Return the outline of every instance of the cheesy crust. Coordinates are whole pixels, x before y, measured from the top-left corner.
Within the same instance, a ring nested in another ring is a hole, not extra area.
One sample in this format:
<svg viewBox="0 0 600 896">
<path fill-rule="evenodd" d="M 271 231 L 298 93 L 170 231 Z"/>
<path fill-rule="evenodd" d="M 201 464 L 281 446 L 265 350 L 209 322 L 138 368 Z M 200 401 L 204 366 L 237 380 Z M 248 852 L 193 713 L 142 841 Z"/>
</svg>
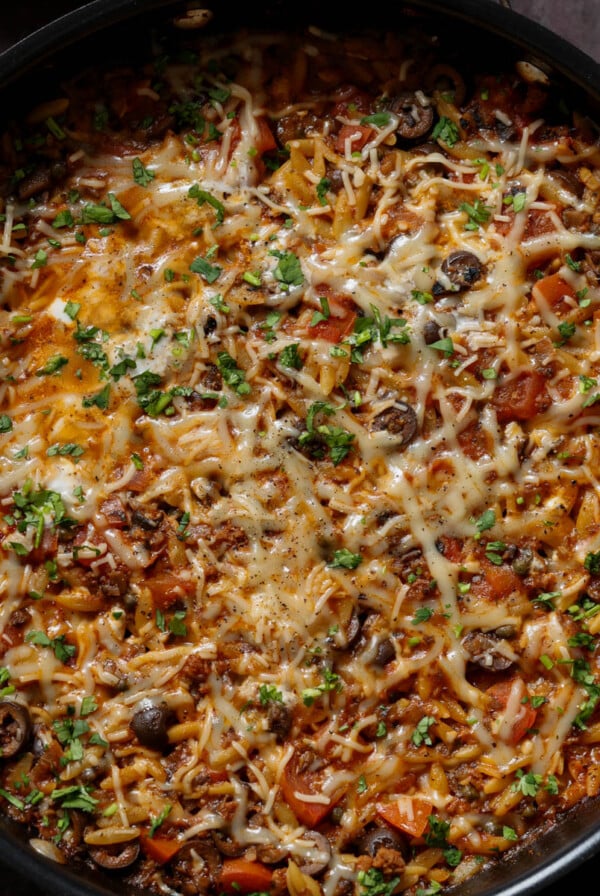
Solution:
<svg viewBox="0 0 600 896">
<path fill-rule="evenodd" d="M 58 862 L 82 862 L 153 894 L 263 893 L 320 896 L 428 894 L 461 882 L 599 792 L 600 407 L 599 222 L 600 156 L 596 126 L 583 112 L 564 108 L 544 73 L 526 63 L 472 71 L 416 26 L 414 35 L 241 32 L 190 37 L 143 67 L 80 72 L 5 132 L 2 147 L 0 447 L 0 722 L 2 811 L 28 827 L 34 847 Z"/>
</svg>

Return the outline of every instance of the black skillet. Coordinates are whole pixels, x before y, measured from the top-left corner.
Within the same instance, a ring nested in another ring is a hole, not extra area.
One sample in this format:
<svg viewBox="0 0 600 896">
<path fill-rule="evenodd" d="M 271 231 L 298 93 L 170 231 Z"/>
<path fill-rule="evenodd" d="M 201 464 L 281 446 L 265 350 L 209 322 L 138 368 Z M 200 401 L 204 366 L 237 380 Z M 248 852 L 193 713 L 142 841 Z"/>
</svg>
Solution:
<svg viewBox="0 0 600 896">
<path fill-rule="evenodd" d="M 210 27 L 220 30 L 237 25 L 268 25 L 289 28 L 296 23 L 315 24 L 334 30 L 347 24 L 348 17 L 368 17 L 368 24 L 401 28 L 406 21 L 421 18 L 425 26 L 445 35 L 450 31 L 469 57 L 479 53 L 484 60 L 495 53 L 508 59 L 525 58 L 547 70 L 556 88 L 567 101 L 572 96 L 600 122 L 600 65 L 578 49 L 544 27 L 491 0 L 401 0 L 351 10 L 349 3 L 306 0 L 298 5 L 285 0 L 264 0 L 260 6 L 251 0 L 204 0 L 192 5 L 212 8 L 214 17 Z M 149 50 L 154 34 L 171 31 L 173 18 L 192 4 L 174 0 L 93 0 L 39 28 L 0 54 L 0 108 L 5 116 L 14 113 L 28 100 L 40 101 L 53 79 L 108 56 L 117 60 L 131 60 Z M 600 865 L 600 798 L 583 804 L 521 850 L 504 856 L 490 871 L 483 872 L 456 888 L 452 896 L 529 896 L 544 890 L 545 896 L 562 893 L 570 887 L 581 889 L 589 877 L 593 888 Z M 0 816 L 0 862 L 14 870 L 46 896 L 143 896 L 126 889 L 119 879 L 71 865 L 57 865 L 33 851 L 23 830 Z"/>
</svg>

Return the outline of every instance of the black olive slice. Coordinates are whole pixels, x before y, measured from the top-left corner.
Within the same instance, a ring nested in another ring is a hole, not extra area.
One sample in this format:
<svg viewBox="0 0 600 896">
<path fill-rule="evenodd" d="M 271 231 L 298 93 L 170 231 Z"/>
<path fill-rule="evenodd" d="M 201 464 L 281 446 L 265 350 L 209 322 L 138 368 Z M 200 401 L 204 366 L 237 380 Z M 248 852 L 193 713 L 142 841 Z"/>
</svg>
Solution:
<svg viewBox="0 0 600 896">
<path fill-rule="evenodd" d="M 120 871 L 129 867 L 137 860 L 140 850 L 138 841 L 129 841 L 124 843 L 118 843 L 101 846 L 92 846 L 88 847 L 89 854 L 93 861 L 100 867 L 109 871 Z"/>
<path fill-rule="evenodd" d="M 144 701 L 142 705 L 137 709 L 132 718 L 130 724 L 131 729 L 141 744 L 152 749 L 163 750 L 168 744 L 167 732 L 169 712 L 166 704 L 155 704 L 150 701 Z"/>
<path fill-rule="evenodd" d="M 210 833 L 219 853 L 228 857 L 238 857 L 244 854 L 247 847 L 234 839 L 222 831 L 216 830 Z"/>
<path fill-rule="evenodd" d="M 374 858 L 379 850 L 382 848 L 394 849 L 407 859 L 410 853 L 409 845 L 401 833 L 390 828 L 386 827 L 374 827 L 364 833 L 357 842 L 357 847 L 360 854 L 369 856 Z"/>
<path fill-rule="evenodd" d="M 390 436 L 395 448 L 402 448 L 409 444 L 417 433 L 418 426 L 416 413 L 412 407 L 403 401 L 396 401 L 393 405 L 382 411 L 374 417 L 371 423 L 371 432 L 386 432 Z"/>
<path fill-rule="evenodd" d="M 443 95 L 449 95 L 448 98 L 453 102 L 455 106 L 460 107 L 464 102 L 466 94 L 466 87 L 464 79 L 460 73 L 452 66 L 444 63 L 440 63 L 432 67 L 429 71 L 426 80 L 427 91 L 436 91 Z"/>
<path fill-rule="evenodd" d="M 413 140 L 422 138 L 431 131 L 434 121 L 434 111 L 430 105 L 422 105 L 414 93 L 400 93 L 393 100 L 389 109 L 399 117 L 397 133 L 403 139 Z"/>
<path fill-rule="evenodd" d="M 448 277 L 454 286 L 460 291 L 468 289 L 482 277 L 483 273 L 483 266 L 479 259 L 471 252 L 464 250 L 457 250 L 449 255 L 442 264 L 441 269 Z"/>
<path fill-rule="evenodd" d="M 311 877 L 315 876 L 325 870 L 329 864 L 332 855 L 331 846 L 328 839 L 322 834 L 316 831 L 308 831 L 303 834 L 303 839 L 315 842 L 316 849 L 309 852 L 305 857 L 299 867 L 301 871 Z"/>
<path fill-rule="evenodd" d="M 16 755 L 25 745 L 31 735 L 31 719 L 27 707 L 15 701 L 3 700 L 0 703 L 0 757 L 7 758 Z"/>
<path fill-rule="evenodd" d="M 212 840 L 193 838 L 185 843 L 177 853 L 173 861 L 173 867 L 183 878 L 197 889 L 188 892 L 206 893 L 216 886 L 222 865 L 222 860 L 218 850 Z"/>
</svg>

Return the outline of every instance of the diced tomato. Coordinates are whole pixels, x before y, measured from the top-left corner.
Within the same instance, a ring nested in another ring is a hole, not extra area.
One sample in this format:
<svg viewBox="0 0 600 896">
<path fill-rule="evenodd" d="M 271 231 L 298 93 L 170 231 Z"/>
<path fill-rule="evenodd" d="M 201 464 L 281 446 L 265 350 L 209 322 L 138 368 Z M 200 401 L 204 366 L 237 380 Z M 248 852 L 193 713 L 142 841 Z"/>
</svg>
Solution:
<svg viewBox="0 0 600 896">
<path fill-rule="evenodd" d="M 508 565 L 496 565 L 485 559 L 481 559 L 481 578 L 472 582 L 471 589 L 472 593 L 490 600 L 499 601 L 506 597 L 521 586 L 521 579 Z"/>
<path fill-rule="evenodd" d="M 175 840 L 168 838 L 142 836 L 140 839 L 140 845 L 144 853 L 150 858 L 160 865 L 164 864 L 174 857 L 181 847 L 181 843 Z"/>
<path fill-rule="evenodd" d="M 511 695 L 516 708 L 513 720 L 508 729 L 509 733 L 505 740 L 512 745 L 517 744 L 535 724 L 537 712 L 527 699 L 527 689 L 522 679 L 517 677 L 512 679 L 499 682 L 488 688 L 486 693 L 492 698 L 492 710 L 503 712 L 507 707 Z"/>
<path fill-rule="evenodd" d="M 457 563 L 461 562 L 462 558 L 462 547 L 463 543 L 458 538 L 442 535 L 439 539 L 439 548 L 444 558 L 450 562 Z"/>
<path fill-rule="evenodd" d="M 151 593 L 154 605 L 158 609 L 165 610 L 184 597 L 194 592 L 195 588 L 193 582 L 189 579 L 170 571 L 167 570 L 163 571 L 154 571 L 147 580 L 146 584 Z"/>
<path fill-rule="evenodd" d="M 427 826 L 429 818 L 433 810 L 433 804 L 424 798 L 400 795 L 390 802 L 377 804 L 377 812 L 386 822 L 412 836 L 421 837 Z"/>
<path fill-rule="evenodd" d="M 496 410 L 497 416 L 500 423 L 512 421 L 525 421 L 530 420 L 549 406 L 550 398 L 547 392 L 545 378 L 538 371 L 524 371 L 513 378 L 499 383 L 493 396 L 492 403 Z"/>
<path fill-rule="evenodd" d="M 241 858 L 233 858 L 224 860 L 219 879 L 219 891 L 228 894 L 244 894 L 268 891 L 272 881 L 272 871 L 262 863 Z"/>
<path fill-rule="evenodd" d="M 532 290 L 532 296 L 537 305 L 547 305 L 551 307 L 558 305 L 565 296 L 575 300 L 577 294 L 571 285 L 559 274 L 557 273 L 538 280 L 535 284 Z"/>
<path fill-rule="evenodd" d="M 315 326 L 310 328 L 310 334 L 315 338 L 324 340 L 328 342 L 337 344 L 344 338 L 352 333 L 357 315 L 351 311 L 347 311 L 339 316 L 332 313 L 329 319 L 324 321 L 319 321 Z"/>
<path fill-rule="evenodd" d="M 334 799 L 328 803 L 306 801 L 295 794 L 304 794 L 310 797 L 317 792 L 311 780 L 311 776 L 298 770 L 298 754 L 294 754 L 285 767 L 280 784 L 283 797 L 295 814 L 300 822 L 311 828 L 316 827 L 332 810 L 334 806 Z"/>
<path fill-rule="evenodd" d="M 357 124 L 350 125 L 344 124 L 341 128 L 337 136 L 336 147 L 337 152 L 345 155 L 346 151 L 346 143 L 350 139 L 350 152 L 360 151 L 373 137 L 375 132 L 373 128 L 369 126 Z"/>
<path fill-rule="evenodd" d="M 326 298 L 329 306 L 330 316 L 325 320 L 319 321 L 313 326 L 308 326 L 307 333 L 311 338 L 323 339 L 331 343 L 338 343 L 344 338 L 352 333 L 357 316 L 354 304 L 345 297 L 333 292 L 327 285 L 319 285 L 315 289 L 318 296 Z"/>
<path fill-rule="evenodd" d="M 277 148 L 277 143 L 267 119 L 263 116 L 258 116 L 255 120 L 258 127 L 258 136 L 255 142 L 255 147 L 260 155 L 266 152 L 273 150 Z"/>
<path fill-rule="evenodd" d="M 265 116 L 256 116 L 255 121 L 258 131 L 252 147 L 256 150 L 259 157 L 264 153 L 271 151 L 277 148 L 277 144 L 270 126 Z M 241 128 L 238 119 L 233 119 L 230 125 L 231 132 L 230 143 L 230 156 L 231 156 L 241 140 Z"/>
</svg>

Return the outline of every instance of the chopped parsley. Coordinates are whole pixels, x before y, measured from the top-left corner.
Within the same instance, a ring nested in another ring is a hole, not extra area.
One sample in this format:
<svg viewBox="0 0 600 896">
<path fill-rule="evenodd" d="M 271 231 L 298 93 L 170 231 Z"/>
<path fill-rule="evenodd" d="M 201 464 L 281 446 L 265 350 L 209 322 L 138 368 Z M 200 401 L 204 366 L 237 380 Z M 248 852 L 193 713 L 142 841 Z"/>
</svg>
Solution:
<svg viewBox="0 0 600 896">
<path fill-rule="evenodd" d="M 596 552 L 589 552 L 586 556 L 584 560 L 584 568 L 592 575 L 600 575 L 600 551 Z"/>
<path fill-rule="evenodd" d="M 299 370 L 303 367 L 303 361 L 299 353 L 299 344 L 295 343 L 287 346 L 283 349 L 279 355 L 279 360 L 282 366 L 288 368 Z"/>
<path fill-rule="evenodd" d="M 218 311 L 224 314 L 229 314 L 231 310 L 229 306 L 225 303 L 221 294 L 216 294 L 209 299 L 209 303 Z"/>
<path fill-rule="evenodd" d="M 464 202 L 459 205 L 459 210 L 467 214 L 468 220 L 465 226 L 465 230 L 477 230 L 482 225 L 488 222 L 491 216 L 492 211 L 492 207 L 486 205 L 478 199 L 472 204 Z"/>
<path fill-rule="evenodd" d="M 360 887 L 359 896 L 389 896 L 393 893 L 400 881 L 400 877 L 394 877 L 388 880 L 384 877 L 383 872 L 379 869 L 371 867 L 368 871 L 359 871 L 357 878 Z"/>
<path fill-rule="evenodd" d="M 40 268 L 47 265 L 48 257 L 46 251 L 42 249 L 38 249 L 34 257 L 34 260 L 31 265 L 31 269 L 35 269 Z"/>
<path fill-rule="evenodd" d="M 283 703 L 283 697 L 282 692 L 273 685 L 261 684 L 259 687 L 259 701 L 262 706 L 266 706 L 270 703 L 274 702 Z"/>
<path fill-rule="evenodd" d="M 145 167 L 140 159 L 136 157 L 132 162 L 133 178 L 136 184 L 143 187 L 147 187 L 155 178 L 155 173 Z"/>
<path fill-rule="evenodd" d="M 433 716 L 423 716 L 417 724 L 411 738 L 413 744 L 418 747 L 423 745 L 432 746 L 432 740 L 429 734 L 430 727 L 435 724 L 436 720 Z"/>
<path fill-rule="evenodd" d="M 472 520 L 475 524 L 478 533 L 480 534 L 487 530 L 491 529 L 496 523 L 496 517 L 495 512 L 491 509 L 486 509 L 483 513 L 477 520 Z"/>
<path fill-rule="evenodd" d="M 48 359 L 44 366 L 36 370 L 36 376 L 40 377 L 43 376 L 49 376 L 57 374 L 68 363 L 68 358 L 60 354 L 55 354 Z"/>
<path fill-rule="evenodd" d="M 338 674 L 333 672 L 329 669 L 325 668 L 322 673 L 323 679 L 322 683 L 313 688 L 307 688 L 302 691 L 302 697 L 304 705 L 308 707 L 313 705 L 316 699 L 318 699 L 325 693 L 334 691 L 338 692 L 342 690 L 343 686 L 342 680 Z"/>
<path fill-rule="evenodd" d="M 171 804 L 166 804 L 159 814 L 156 818 L 152 819 L 150 827 L 148 837 L 153 838 L 155 833 L 162 825 L 169 815 L 172 809 Z"/>
<path fill-rule="evenodd" d="M 57 636 L 56 638 L 50 639 L 46 633 L 42 631 L 33 630 L 27 633 L 25 639 L 27 643 L 51 648 L 54 652 L 56 657 L 60 662 L 65 663 L 76 653 L 76 646 L 66 642 L 66 635 Z"/>
<path fill-rule="evenodd" d="M 415 626 L 423 622 L 429 621 L 434 614 L 434 612 L 431 608 L 427 607 L 418 607 L 413 618 L 410 623 Z"/>
<path fill-rule="evenodd" d="M 448 357 L 454 354 L 454 345 L 452 339 L 449 337 L 445 337 L 441 339 L 436 341 L 429 344 L 429 348 L 431 348 L 441 352 Z"/>
<path fill-rule="evenodd" d="M 132 217 L 122 205 L 116 197 L 114 193 L 108 193 L 108 197 L 109 205 L 101 204 L 87 204 L 83 206 L 81 216 L 81 224 L 88 224 L 94 223 L 103 225 L 116 223 L 120 220 L 128 220 Z"/>
<path fill-rule="evenodd" d="M 460 134 L 458 126 L 450 119 L 444 116 L 441 116 L 436 125 L 432 133 L 432 138 L 440 141 L 451 147 L 455 145 L 459 138 Z"/>
<path fill-rule="evenodd" d="M 77 459 L 85 453 L 85 449 L 75 443 L 56 443 L 47 449 L 46 454 L 49 457 L 59 456 L 63 457 L 68 456 Z"/>
<path fill-rule="evenodd" d="M 211 284 L 216 281 L 222 272 L 222 268 L 217 265 L 212 265 L 208 259 L 198 256 L 192 262 L 188 268 L 194 273 L 198 273 L 207 283 Z"/>
<path fill-rule="evenodd" d="M 90 795 L 90 788 L 79 785 L 75 785 L 53 790 L 51 795 L 53 800 L 60 802 L 61 806 L 66 809 L 79 809 L 90 813 L 94 811 L 98 801 Z"/>
<path fill-rule="evenodd" d="M 352 346 L 351 355 L 352 361 L 360 364 L 363 360 L 362 349 L 378 341 L 384 349 L 389 343 L 400 344 L 410 344 L 410 337 L 406 327 L 407 322 L 405 318 L 392 318 L 382 315 L 377 306 L 371 305 L 372 316 L 356 317 L 353 333 L 344 340 L 344 344 Z"/>
<path fill-rule="evenodd" d="M 199 208 L 205 204 L 205 203 L 209 205 L 215 210 L 216 216 L 215 226 L 220 226 L 223 222 L 225 213 L 225 209 L 222 203 L 207 191 L 202 189 L 195 183 L 188 191 L 188 197 L 196 199 Z"/>
<path fill-rule="evenodd" d="M 319 297 L 319 302 L 322 310 L 314 312 L 311 319 L 310 326 L 313 327 L 320 323 L 328 320 L 331 314 L 328 299 L 325 297 Z"/>
<path fill-rule="evenodd" d="M 328 564 L 330 568 L 356 569 L 361 564 L 363 559 L 360 554 L 353 553 L 346 548 L 334 551 L 333 560 Z"/>
<path fill-rule="evenodd" d="M 299 286 L 304 283 L 304 277 L 298 257 L 294 253 L 288 252 L 282 252 L 278 250 L 272 250 L 268 253 L 277 258 L 278 263 L 273 271 L 274 278 L 284 285 L 284 287 Z"/>
<path fill-rule="evenodd" d="M 237 364 L 234 358 L 227 351 L 221 351 L 217 357 L 217 366 L 225 382 L 240 396 L 248 395 L 251 390 L 251 386 L 247 383 L 245 373 Z"/>
<path fill-rule="evenodd" d="M 95 406 L 101 410 L 105 410 L 108 408 L 110 399 L 110 384 L 107 384 L 102 390 L 92 395 L 84 396 L 82 400 L 82 407 L 87 408 Z"/>
<path fill-rule="evenodd" d="M 59 229 L 65 227 L 71 227 L 74 223 L 74 219 L 72 213 L 69 209 L 64 209 L 57 214 L 52 223 L 52 225 L 55 229 Z"/>
<path fill-rule="evenodd" d="M 176 412 L 172 405 L 174 396 L 190 396 L 193 390 L 189 387 L 178 386 L 166 391 L 155 388 L 162 384 L 162 376 L 148 370 L 132 378 L 135 386 L 138 402 L 144 411 L 151 417 L 156 417 L 163 413 L 167 416 L 171 416 Z"/>
<path fill-rule="evenodd" d="M 336 466 L 344 459 L 351 449 L 355 436 L 343 428 L 325 424 L 314 426 L 315 418 L 320 413 L 331 415 L 335 413 L 336 408 L 327 402 L 318 401 L 313 403 L 309 409 L 306 420 L 306 431 L 299 436 L 298 442 L 300 447 L 306 447 L 314 457 L 321 458 L 325 456 L 326 450 L 328 450 L 331 461 Z"/>
<path fill-rule="evenodd" d="M 361 125 L 373 125 L 380 129 L 387 127 L 391 121 L 390 113 L 386 111 L 381 111 L 363 117 L 359 120 Z"/>
<path fill-rule="evenodd" d="M 322 177 L 316 186 L 316 192 L 319 203 L 321 206 L 325 206 L 328 204 L 327 195 L 328 190 L 330 189 L 331 183 L 329 179 L 325 177 Z"/>
</svg>

